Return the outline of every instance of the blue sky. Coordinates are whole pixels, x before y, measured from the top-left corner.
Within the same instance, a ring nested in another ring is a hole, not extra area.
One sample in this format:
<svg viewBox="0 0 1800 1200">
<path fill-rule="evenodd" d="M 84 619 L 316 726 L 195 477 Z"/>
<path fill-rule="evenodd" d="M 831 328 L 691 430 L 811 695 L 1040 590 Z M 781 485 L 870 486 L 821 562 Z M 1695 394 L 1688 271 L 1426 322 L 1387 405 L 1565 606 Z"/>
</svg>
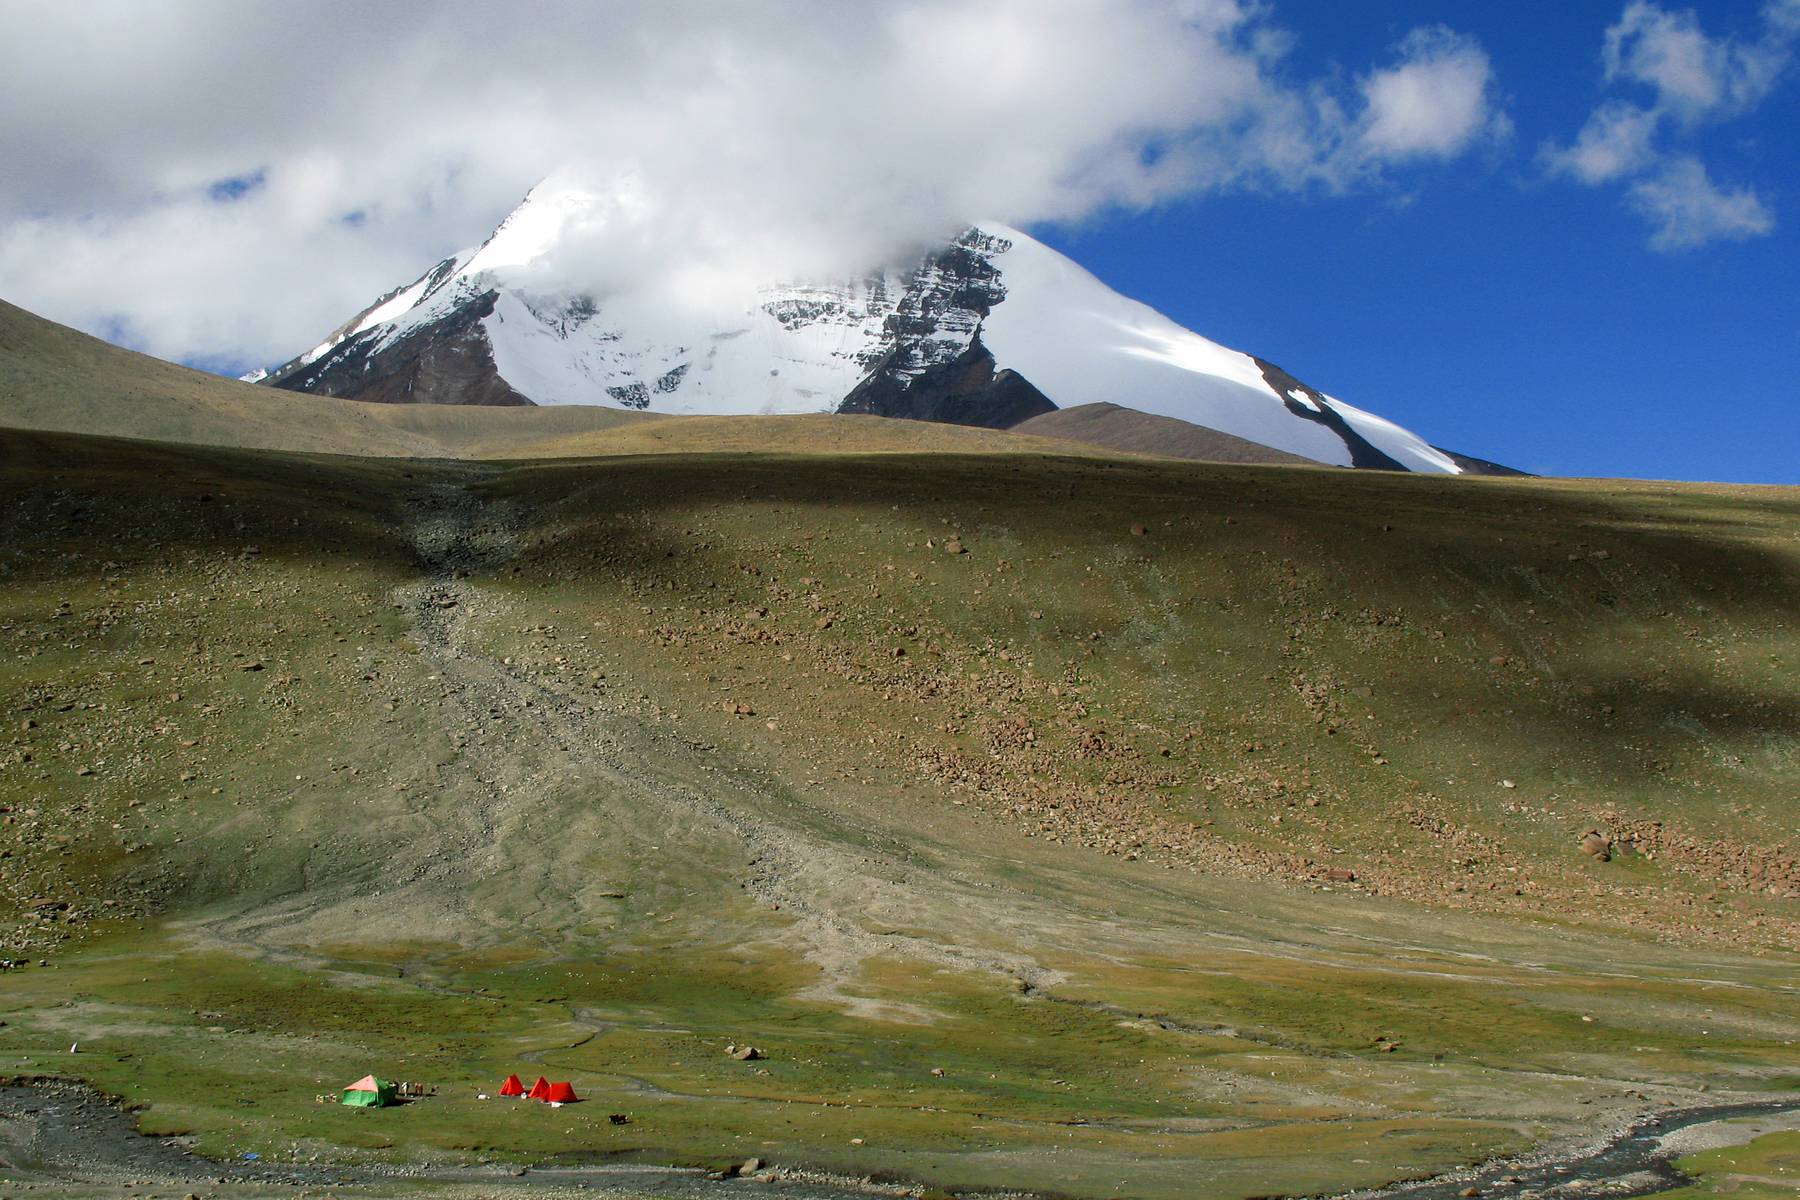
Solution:
<svg viewBox="0 0 1800 1200">
<path fill-rule="evenodd" d="M 1390 2 L 1353 5 L 1282 3 L 1280 15 L 1299 35 L 1294 66 L 1311 74 L 1374 58 L 1401 30 L 1447 19 L 1488 49 L 1514 129 L 1510 144 L 1496 152 L 1399 176 L 1383 189 L 1344 195 L 1242 194 L 1199 198 L 1038 233 L 1114 286 L 1216 340 L 1272 359 L 1304 380 L 1407 425 L 1448 447 L 1539 473 L 1800 483 L 1800 85 L 1790 74 L 1754 111 L 1670 140 L 1702 157 L 1714 179 L 1752 186 L 1775 216 L 1768 235 L 1666 251 L 1650 248 L 1651 227 L 1626 207 L 1623 186 L 1590 186 L 1548 173 L 1537 154 L 1544 141 L 1568 144 L 1604 97 L 1648 91 L 1602 86 L 1601 47 L 1623 5 L 1596 3 L 1433 4 Z M 1761 22 L 1755 3 L 1707 5 L 1701 23 L 1708 34 L 1754 36 Z"/>
<path fill-rule="evenodd" d="M 315 0 L 305 7 L 269 0 L 90 0 L 12 5 L 0 67 L 0 297 L 161 357 L 232 373 L 301 352 L 375 297 L 485 236 L 537 180 L 569 167 L 619 184 L 614 234 L 588 260 L 599 290 L 700 268 L 765 279 L 864 267 L 981 218 L 1026 226 L 1113 285 L 1206 336 L 1275 361 L 1305 381 L 1457 450 L 1537 472 L 1800 483 L 1800 441 L 1788 419 L 1800 404 L 1800 170 L 1800 0 L 1487 0 L 887 0 L 869 7 L 818 0 L 544 3 L 526 20 L 495 22 L 485 0 Z"/>
</svg>

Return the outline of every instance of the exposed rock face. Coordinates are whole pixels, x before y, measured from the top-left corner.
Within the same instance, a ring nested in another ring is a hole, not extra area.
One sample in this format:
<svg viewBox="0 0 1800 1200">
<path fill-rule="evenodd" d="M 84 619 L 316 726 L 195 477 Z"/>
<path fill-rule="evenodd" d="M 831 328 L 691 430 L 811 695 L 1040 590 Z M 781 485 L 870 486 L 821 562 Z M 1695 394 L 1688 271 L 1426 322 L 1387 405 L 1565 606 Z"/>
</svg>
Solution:
<svg viewBox="0 0 1800 1200">
<path fill-rule="evenodd" d="M 909 276 L 906 289 L 883 324 L 883 342 L 892 348 L 866 354 L 863 361 L 904 379 L 954 361 L 978 340 L 981 323 L 1007 295 L 991 256 L 1011 249 L 1011 242 L 973 228 L 927 260 Z"/>
<path fill-rule="evenodd" d="M 973 229 L 930 258 L 910 277 L 908 287 L 884 322 L 880 349 L 871 349 L 861 357 L 869 372 L 840 403 L 839 412 L 888 416 L 1000 429 L 1056 409 L 1056 405 L 1017 372 L 997 368 L 993 355 L 981 342 L 980 324 L 1007 293 L 990 255 L 1010 249 L 1009 241 Z"/>
<path fill-rule="evenodd" d="M 1003 429 L 1040 415 L 1056 411 L 1056 406 L 1025 378 L 1010 370 L 995 370 L 995 361 L 977 336 L 969 348 L 953 360 L 905 373 L 892 361 L 902 353 L 899 348 L 846 397 L 839 411 Z"/>
<path fill-rule="evenodd" d="M 491 290 L 437 319 L 416 326 L 367 356 L 330 356 L 309 364 L 298 364 L 271 375 L 270 383 L 286 389 L 385 403 L 516 406 L 533 404 L 499 376 L 482 321 L 494 312 L 496 296 Z"/>
</svg>

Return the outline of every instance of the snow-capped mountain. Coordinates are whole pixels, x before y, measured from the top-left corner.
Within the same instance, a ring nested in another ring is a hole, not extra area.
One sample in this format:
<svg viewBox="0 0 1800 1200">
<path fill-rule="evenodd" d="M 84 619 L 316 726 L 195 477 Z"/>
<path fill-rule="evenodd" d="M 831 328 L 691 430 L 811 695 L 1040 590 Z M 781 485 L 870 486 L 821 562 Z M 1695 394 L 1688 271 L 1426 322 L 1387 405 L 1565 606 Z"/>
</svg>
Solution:
<svg viewBox="0 0 1800 1200">
<path fill-rule="evenodd" d="M 1478 464 L 1443 451 L 1400 426 L 1306 386 L 1269 362 L 1218 345 L 1111 289 L 1069 259 L 1016 229 L 981 223 L 918 261 L 850 281 L 770 284 L 736 306 L 682 306 L 643 288 L 610 295 L 543 281 L 553 278 L 565 237 L 601 211 L 598 196 L 576 187 L 547 182 L 534 190 L 482 245 L 439 262 L 418 279 L 379 298 L 310 351 L 250 380 L 293 390 L 376 401 L 466 404 L 596 404 L 674 414 L 865 413 L 1004 428 L 1052 410 L 1103 402 L 1186 421 L 1322 463 L 1452 473 Z"/>
</svg>

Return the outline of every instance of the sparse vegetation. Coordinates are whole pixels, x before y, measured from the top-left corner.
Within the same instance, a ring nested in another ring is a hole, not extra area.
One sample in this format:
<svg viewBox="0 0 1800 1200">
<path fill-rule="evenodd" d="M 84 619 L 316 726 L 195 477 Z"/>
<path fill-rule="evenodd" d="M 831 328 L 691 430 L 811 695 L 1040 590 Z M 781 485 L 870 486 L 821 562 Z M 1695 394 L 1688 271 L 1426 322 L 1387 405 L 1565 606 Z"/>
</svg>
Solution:
<svg viewBox="0 0 1800 1200">
<path fill-rule="evenodd" d="M 1800 504 L 1791 490 L 1547 481 L 1474 481 L 1033 454 L 889 453 L 911 426 L 819 427 L 802 452 L 745 451 L 746 426 L 700 422 L 629 430 L 635 455 L 512 464 L 330 458 L 17 432 L 0 434 L 1 956 L 52 963 L 0 974 L 0 1073 L 75 1075 L 141 1105 L 144 1129 L 192 1136 L 207 1152 L 423 1162 L 599 1157 L 712 1166 L 742 1157 L 956 1187 L 1153 1196 L 1300 1194 L 1374 1184 L 1601 1132 L 1659 1104 L 1800 1092 L 1800 1012 L 1791 990 L 1800 903 L 1790 784 L 1800 736 L 1792 679 Z M 437 1083 L 439 1099 L 354 1117 L 313 1098 L 368 1070 Z M 537 1064 L 572 1079 L 589 1102 L 557 1113 L 474 1100 L 509 1071 Z"/>
<path fill-rule="evenodd" d="M 1691 1200 L 1728 1195 L 1747 1200 L 1788 1200 L 1800 1191 L 1800 1131 L 1782 1131 L 1764 1134 L 1743 1145 L 1728 1146 L 1699 1153 L 1678 1160 L 1677 1166 L 1684 1173 L 1697 1178 L 1695 1185 L 1663 1193 L 1674 1200 Z"/>
</svg>

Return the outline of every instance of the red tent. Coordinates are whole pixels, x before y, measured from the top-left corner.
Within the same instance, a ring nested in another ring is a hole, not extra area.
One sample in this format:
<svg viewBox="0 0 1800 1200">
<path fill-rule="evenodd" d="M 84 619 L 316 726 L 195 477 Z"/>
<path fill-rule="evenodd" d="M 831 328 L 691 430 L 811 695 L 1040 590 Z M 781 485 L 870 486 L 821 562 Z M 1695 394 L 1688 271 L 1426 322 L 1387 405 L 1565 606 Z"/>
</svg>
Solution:
<svg viewBox="0 0 1800 1200">
<path fill-rule="evenodd" d="M 542 1101 L 547 1099 L 551 1084 L 541 1075 L 534 1084 L 527 1095 L 529 1099 Z"/>
<path fill-rule="evenodd" d="M 571 1083 L 565 1081 L 551 1084 L 544 1098 L 547 1102 L 560 1104 L 576 1102 L 578 1098 Z"/>
<path fill-rule="evenodd" d="M 501 1097 L 520 1097 L 525 1095 L 525 1088 L 516 1073 L 508 1076 L 501 1086 L 498 1093 Z"/>
</svg>

